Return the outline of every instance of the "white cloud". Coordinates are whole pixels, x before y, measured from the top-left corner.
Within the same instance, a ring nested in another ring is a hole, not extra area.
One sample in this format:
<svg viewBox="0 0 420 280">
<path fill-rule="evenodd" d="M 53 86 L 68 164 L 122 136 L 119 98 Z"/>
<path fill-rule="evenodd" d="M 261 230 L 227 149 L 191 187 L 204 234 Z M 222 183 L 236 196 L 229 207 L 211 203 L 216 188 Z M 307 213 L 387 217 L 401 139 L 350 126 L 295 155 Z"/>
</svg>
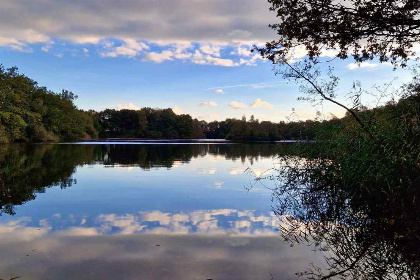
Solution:
<svg viewBox="0 0 420 280">
<path fill-rule="evenodd" d="M 378 64 L 366 62 L 361 62 L 363 63 L 351 63 L 346 66 L 348 69 L 352 70 L 360 68 L 374 68 L 378 66 Z"/>
<path fill-rule="evenodd" d="M 52 46 L 50 45 L 46 45 L 42 47 L 41 50 L 41 51 L 45 52 L 49 52 L 49 50 L 50 50 Z"/>
<path fill-rule="evenodd" d="M 259 98 L 255 100 L 250 106 L 252 108 L 270 108 L 270 109 L 274 107 L 273 105 L 265 101 L 263 101 Z"/>
<path fill-rule="evenodd" d="M 144 50 L 148 50 L 149 48 L 145 43 L 136 41 L 137 40 L 129 39 L 124 40 L 124 41 L 123 45 L 116 47 L 111 43 L 107 43 L 104 45 L 106 50 L 105 51 L 100 53 L 101 56 L 106 57 L 111 57 L 126 56 L 132 58 L 137 57 L 140 53 L 140 52 Z"/>
<path fill-rule="evenodd" d="M 206 54 L 197 49 L 181 48 L 177 45 L 171 45 L 168 49 L 161 52 L 145 52 L 143 56 L 143 60 L 150 61 L 158 63 L 162 63 L 163 61 L 176 59 L 189 61 L 195 64 L 206 65 L 211 65 L 228 67 L 239 66 L 241 63 L 236 62 L 231 59 L 221 58 Z M 218 55 L 216 52 L 212 55 Z"/>
<path fill-rule="evenodd" d="M 288 57 L 289 62 L 293 63 L 299 61 L 304 57 L 306 56 L 308 52 L 305 45 L 299 45 L 293 48 L 292 48 Z M 336 57 L 336 56 L 338 53 L 338 51 L 334 49 L 322 49 L 321 52 L 320 57 Z"/>
<path fill-rule="evenodd" d="M 233 88 L 244 87 L 248 87 L 256 89 L 262 88 L 275 86 L 275 84 L 284 83 L 286 82 L 284 81 L 277 81 L 275 82 L 271 82 L 255 83 L 243 84 L 231 85 L 223 86 L 223 88 Z M 218 87 L 210 87 L 212 88 L 207 88 L 207 90 L 215 90 L 215 93 L 222 93 L 224 94 L 223 90 Z M 222 92 L 217 92 L 217 91 L 221 91 Z"/>
<path fill-rule="evenodd" d="M 44 34 L 41 33 L 29 28 L 24 30 L 20 30 L 20 32 L 16 33 L 2 28 L 0 31 L 0 46 L 5 46 L 11 49 L 17 51 L 26 52 L 30 52 L 33 50 L 27 45 L 30 44 L 47 43 L 47 44 L 51 42 L 50 38 Z M 0 16 L 1 14 L 4 9 L 3 8 L 0 12 Z M 0 24 L 2 20 L 0 17 Z"/>
<path fill-rule="evenodd" d="M 210 121 L 219 120 L 220 118 L 220 116 L 216 114 L 211 114 L 207 115 L 200 115 L 196 117 L 197 119 L 202 120 Z"/>
<path fill-rule="evenodd" d="M 160 52 L 145 52 L 143 56 L 143 60 L 152 62 L 161 63 L 167 60 L 172 60 L 176 59 L 183 60 L 187 60 L 192 59 L 193 55 L 190 50 L 194 47 L 190 42 L 186 42 L 182 41 L 168 44 L 164 42 L 152 42 L 162 47 L 166 47 L 167 49 Z"/>
<path fill-rule="evenodd" d="M 173 52 L 168 50 L 169 51 L 162 51 L 161 53 L 153 52 L 145 53 L 143 57 L 144 60 L 149 61 L 155 62 L 157 63 L 161 63 L 166 60 L 173 60 L 173 56 L 174 56 Z"/>
<path fill-rule="evenodd" d="M 217 170 L 216 168 L 212 168 L 208 169 L 204 168 L 200 168 L 199 170 L 198 168 L 198 173 L 203 174 L 209 174 L 211 175 L 216 174 Z"/>
<path fill-rule="evenodd" d="M 180 115 L 184 114 L 184 113 L 182 109 L 178 107 L 174 107 L 173 109 L 172 107 L 172 110 L 175 114 Z"/>
<path fill-rule="evenodd" d="M 205 44 L 200 47 L 201 52 L 205 54 L 214 56 L 219 57 L 220 57 L 220 46 L 216 46 L 208 44 Z"/>
<path fill-rule="evenodd" d="M 239 64 L 234 62 L 232 59 L 230 59 L 216 58 L 208 55 L 208 56 L 205 57 L 206 64 L 212 65 L 229 67 L 238 66 Z"/>
<path fill-rule="evenodd" d="M 231 108 L 238 109 L 248 107 L 243 103 L 241 103 L 239 102 L 234 101 L 229 104 L 229 105 Z"/>
<path fill-rule="evenodd" d="M 245 47 L 240 46 L 235 49 L 235 50 L 231 52 L 231 55 L 236 55 L 248 57 L 252 54 L 250 49 L 249 48 L 245 48 Z"/>
<path fill-rule="evenodd" d="M 166 42 L 164 41 L 154 41 L 149 43 L 154 44 L 160 46 L 158 47 L 166 48 L 166 53 L 163 54 L 167 57 L 178 59 L 182 60 L 189 59 L 192 57 L 191 49 L 195 49 L 191 42 L 185 41 Z M 162 55 L 162 53 L 164 52 L 159 53 Z"/>
<path fill-rule="evenodd" d="M 177 59 L 182 60 L 190 59 L 192 56 L 192 54 L 190 53 L 176 53 L 172 56 Z"/>
<path fill-rule="evenodd" d="M 215 102 L 211 101 L 207 102 L 200 102 L 198 106 L 209 106 L 216 107 L 219 105 Z"/>
<path fill-rule="evenodd" d="M 15 51 L 23 52 L 28 53 L 32 52 L 32 49 L 26 46 L 24 46 L 16 44 L 17 45 L 13 44 L 12 45 L 8 45 L 8 48 Z"/>
<path fill-rule="evenodd" d="M 172 44 L 175 53 L 183 53 L 185 51 L 193 48 L 193 45 L 188 41 L 179 41 L 172 43 Z"/>
<path fill-rule="evenodd" d="M 99 44 L 101 41 L 106 39 L 110 37 L 106 37 L 90 36 L 82 36 L 75 34 L 76 35 L 72 35 L 68 38 L 63 38 L 65 39 L 69 39 L 69 40 L 78 44 Z M 60 37 L 57 38 L 61 39 Z"/>
<path fill-rule="evenodd" d="M 214 57 L 210 55 L 206 55 L 202 53 L 198 50 L 194 50 L 196 51 L 192 54 L 192 58 L 191 61 L 196 64 L 207 65 L 223 66 L 228 67 L 239 66 L 239 63 L 234 62 L 232 59 L 226 59 L 222 58 Z"/>
<path fill-rule="evenodd" d="M 225 94 L 226 92 L 222 89 L 216 89 L 215 92 L 217 94 Z"/>
<path fill-rule="evenodd" d="M 256 66 L 256 61 L 259 59 L 263 60 L 263 59 L 259 54 L 255 54 L 249 59 L 245 59 L 241 58 L 239 62 L 240 66 L 241 65 Z"/>
<path fill-rule="evenodd" d="M 6 46 L 14 44 L 20 45 L 19 44 L 23 45 L 23 43 L 19 42 L 17 39 L 9 37 L 4 37 L 0 36 L 0 46 Z"/>
<path fill-rule="evenodd" d="M 120 104 L 117 106 L 118 110 L 128 109 L 131 110 L 140 110 L 141 108 L 137 106 L 132 103 L 127 103 L 129 104 Z"/>
</svg>

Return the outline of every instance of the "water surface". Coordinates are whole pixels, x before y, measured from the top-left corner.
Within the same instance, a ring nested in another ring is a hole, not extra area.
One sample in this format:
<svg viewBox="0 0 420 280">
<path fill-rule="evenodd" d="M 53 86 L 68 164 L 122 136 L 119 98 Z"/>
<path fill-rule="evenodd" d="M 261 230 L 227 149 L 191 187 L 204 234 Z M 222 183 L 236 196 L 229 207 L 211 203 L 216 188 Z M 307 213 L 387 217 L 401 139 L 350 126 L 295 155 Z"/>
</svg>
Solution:
<svg viewBox="0 0 420 280">
<path fill-rule="evenodd" d="M 179 144 L 151 143 L 126 143 L 31 145 L 12 145 L 0 146 L 0 177 L 2 183 L 0 229 L 0 277 L 19 276 L 23 279 L 296 279 L 295 272 L 303 269 L 318 259 L 306 246 L 290 246 L 282 241 L 277 232 L 279 220 L 272 212 L 272 192 L 269 185 L 255 184 L 254 177 L 269 173 L 284 148 L 280 145 L 264 144 L 255 145 L 226 143 Z"/>
</svg>

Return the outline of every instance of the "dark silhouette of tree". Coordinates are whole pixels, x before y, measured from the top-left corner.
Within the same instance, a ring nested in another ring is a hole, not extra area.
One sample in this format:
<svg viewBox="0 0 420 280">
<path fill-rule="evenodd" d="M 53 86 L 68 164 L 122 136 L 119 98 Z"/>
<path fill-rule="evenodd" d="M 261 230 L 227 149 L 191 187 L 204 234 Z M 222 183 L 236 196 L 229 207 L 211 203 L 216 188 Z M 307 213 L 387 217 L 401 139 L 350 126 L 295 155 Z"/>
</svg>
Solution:
<svg viewBox="0 0 420 280">
<path fill-rule="evenodd" d="M 418 42 L 420 38 L 420 2 L 416 0 L 401 0 L 397 1 L 383 0 L 350 0 L 346 1 L 326 0 L 268 0 L 271 5 L 270 9 L 276 13 L 280 22 L 269 25 L 280 35 L 278 39 L 267 43 L 265 48 L 258 49 L 262 55 L 274 62 L 288 57 L 293 54 L 294 47 L 305 47 L 311 60 L 316 61 L 325 50 L 337 50 L 336 56 L 343 59 L 352 56 L 358 63 L 378 57 L 381 62 L 390 61 L 395 64 L 399 63 L 404 67 L 409 57 L 415 55 L 412 49 L 414 43 Z"/>
</svg>

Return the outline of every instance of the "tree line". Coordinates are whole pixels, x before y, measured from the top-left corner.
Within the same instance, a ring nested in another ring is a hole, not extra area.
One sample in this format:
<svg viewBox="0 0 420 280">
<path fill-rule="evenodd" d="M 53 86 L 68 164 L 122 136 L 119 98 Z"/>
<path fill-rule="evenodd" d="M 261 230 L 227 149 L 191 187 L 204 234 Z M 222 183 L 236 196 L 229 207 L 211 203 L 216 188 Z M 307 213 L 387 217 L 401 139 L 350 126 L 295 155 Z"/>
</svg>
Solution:
<svg viewBox="0 0 420 280">
<path fill-rule="evenodd" d="M 340 130 L 344 122 L 348 122 L 351 116 L 347 116 L 341 119 L 336 118 L 321 121 L 315 120 L 276 123 L 268 121 L 259 121 L 252 116 L 247 120 L 245 116 L 241 119 L 229 118 L 223 121 L 217 121 L 207 122 L 194 119 L 188 114 L 177 115 L 170 109 L 154 109 L 146 107 L 139 110 L 124 110 L 107 109 L 100 112 L 78 110 L 73 101 L 78 97 L 67 90 L 57 93 L 40 86 L 33 80 L 18 72 L 17 68 L 6 69 L 0 66 L 0 143 L 19 142 L 34 142 L 75 141 L 96 138 L 133 138 L 156 139 L 195 139 L 200 138 L 233 140 L 238 141 L 266 141 L 289 140 L 315 140 L 319 134 L 328 129 Z M 360 109 L 359 114 L 369 116 L 372 112 L 376 114 L 382 110 L 392 110 L 397 104 L 389 104 L 383 107 L 372 110 Z"/>
<path fill-rule="evenodd" d="M 157 139 L 195 139 L 200 138 L 254 141 L 271 141 L 285 139 L 313 139 L 320 122 L 312 121 L 284 123 L 286 122 L 274 123 L 266 121 L 260 122 L 252 117 L 248 120 L 244 117 L 240 119 L 228 119 L 221 121 L 206 122 L 194 119 L 188 114 L 176 115 L 171 108 L 161 109 L 143 108 L 139 110 L 120 110 L 108 109 L 98 112 L 92 110 L 84 111 L 77 108 L 74 102 L 78 97 L 66 89 L 58 93 L 41 86 L 35 81 L 20 73 L 16 67 L 6 69 L 0 65 L 0 143 L 74 141 L 96 138 L 134 138 Z"/>
<path fill-rule="evenodd" d="M 278 123 L 267 121 L 260 121 L 252 116 L 247 120 L 245 116 L 240 119 L 227 119 L 224 121 L 215 121 L 208 123 L 203 123 L 203 131 L 207 138 L 212 139 L 222 139 L 242 141 L 267 141 L 290 140 L 314 140 L 318 131 L 330 123 L 341 122 L 338 118 L 326 121 L 309 120 L 293 122 L 286 122 L 282 121 Z"/>
<path fill-rule="evenodd" d="M 121 110 L 107 109 L 101 112 L 89 111 L 94 122 L 100 138 L 136 138 L 159 139 L 179 139 L 206 138 L 202 131 L 201 124 L 197 119 L 193 119 L 190 115 L 184 114 L 178 115 L 174 113 L 172 109 L 161 109 L 143 108 L 139 110 L 131 110 L 125 109 Z"/>
<path fill-rule="evenodd" d="M 317 131 L 324 123 L 319 121 L 283 122 L 275 123 L 267 121 L 260 121 L 251 116 L 248 121 L 245 116 L 241 119 L 229 118 L 223 121 L 217 121 L 207 122 L 194 119 L 189 115 L 177 115 L 170 109 L 161 109 L 143 108 L 139 110 L 121 110 L 107 109 L 101 112 L 90 111 L 100 138 L 136 138 L 159 139 L 195 139 L 199 138 L 216 139 L 222 139 L 242 141 L 263 141 L 292 140 L 314 140 Z"/>
<path fill-rule="evenodd" d="M 16 67 L 6 69 L 0 64 L 0 143 L 17 142 L 71 141 L 84 138 L 95 138 L 99 135 L 93 125 L 93 120 L 89 114 L 81 110 L 77 109 L 73 102 L 78 97 L 71 92 L 64 90 L 60 93 L 53 92 L 45 87 L 39 86 L 37 82 L 19 73 Z"/>
</svg>

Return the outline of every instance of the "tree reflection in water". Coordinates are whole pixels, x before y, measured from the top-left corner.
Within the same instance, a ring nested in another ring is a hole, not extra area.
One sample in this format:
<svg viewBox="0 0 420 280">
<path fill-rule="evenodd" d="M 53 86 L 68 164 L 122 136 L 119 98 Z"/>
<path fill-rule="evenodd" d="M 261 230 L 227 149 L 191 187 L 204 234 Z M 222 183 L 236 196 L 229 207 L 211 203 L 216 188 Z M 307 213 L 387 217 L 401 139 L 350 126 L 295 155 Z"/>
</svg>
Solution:
<svg viewBox="0 0 420 280">
<path fill-rule="evenodd" d="M 307 279 L 420 279 L 420 191 L 416 185 L 392 189 L 392 194 L 379 187 L 376 191 L 356 187 L 357 183 L 346 185 L 340 177 L 340 167 L 326 158 L 308 157 L 284 156 L 279 158 L 274 175 L 256 179 L 260 180 L 268 178 L 276 182 L 277 187 L 273 190 L 274 202 L 273 210 L 282 221 L 281 234 L 289 243 L 305 243 L 312 246 L 324 255 L 327 263 L 327 270 L 314 266 L 296 274 Z M 418 174 L 418 170 L 413 169 L 411 174 L 399 174 L 396 179 L 401 179 Z"/>
<path fill-rule="evenodd" d="M 16 207 L 36 198 L 36 193 L 44 193 L 45 189 L 54 186 L 59 186 L 63 188 L 71 187 L 77 181 L 71 178 L 78 166 L 89 164 L 102 164 L 109 167 L 116 166 L 135 166 L 147 170 L 154 168 L 170 168 L 176 163 L 188 163 L 191 159 L 208 155 L 221 156 L 227 159 L 244 161 L 248 159 L 251 163 L 261 157 L 271 157 L 287 151 L 287 146 L 269 145 L 186 145 L 120 145 L 116 144 L 106 145 L 68 145 L 64 144 L 44 145 L 27 145 L 14 144 L 0 146 L 0 214 L 15 215 Z"/>
<path fill-rule="evenodd" d="M 76 149 L 71 149 L 63 145 L 0 145 L 0 215 L 4 213 L 11 215 L 15 214 L 15 206 L 23 204 L 27 201 L 35 199 L 35 193 L 44 193 L 46 188 L 59 185 L 62 188 L 70 187 L 75 182 L 71 177 L 77 166 L 86 163 L 92 162 L 93 156 L 93 149 L 81 146 Z"/>
</svg>

